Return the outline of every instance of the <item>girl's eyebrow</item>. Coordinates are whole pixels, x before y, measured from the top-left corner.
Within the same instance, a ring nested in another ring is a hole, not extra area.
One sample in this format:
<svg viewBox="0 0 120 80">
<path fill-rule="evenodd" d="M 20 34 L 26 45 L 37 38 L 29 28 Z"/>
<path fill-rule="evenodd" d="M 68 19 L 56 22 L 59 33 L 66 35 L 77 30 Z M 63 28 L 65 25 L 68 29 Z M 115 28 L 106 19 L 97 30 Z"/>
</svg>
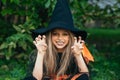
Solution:
<svg viewBox="0 0 120 80">
<path fill-rule="evenodd" d="M 68 30 L 64 30 L 63 28 L 63 32 L 65 32 L 69 33 L 69 31 Z M 55 30 L 50 31 L 53 33 L 54 32 L 58 32 Z"/>
<path fill-rule="evenodd" d="M 69 31 L 65 30 L 66 33 L 69 33 Z"/>
</svg>

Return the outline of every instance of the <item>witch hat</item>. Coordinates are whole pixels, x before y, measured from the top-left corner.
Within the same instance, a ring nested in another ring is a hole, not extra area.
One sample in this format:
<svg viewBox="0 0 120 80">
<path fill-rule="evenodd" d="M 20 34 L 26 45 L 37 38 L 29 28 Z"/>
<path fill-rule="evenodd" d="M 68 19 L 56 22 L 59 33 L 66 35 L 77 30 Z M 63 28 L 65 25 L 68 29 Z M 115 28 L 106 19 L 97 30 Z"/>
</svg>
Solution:
<svg viewBox="0 0 120 80">
<path fill-rule="evenodd" d="M 41 35 L 45 34 L 50 31 L 56 28 L 58 28 L 65 29 L 71 31 L 77 38 L 77 36 L 81 36 L 83 40 L 85 40 L 87 36 L 87 35 L 86 31 L 80 30 L 75 27 L 74 27 L 72 15 L 68 4 L 67 0 L 57 0 L 57 3 L 56 4 L 52 15 L 51 20 L 47 28 L 43 28 L 37 29 L 32 32 L 32 34 L 34 38 L 38 35 L 40 34 Z"/>
<path fill-rule="evenodd" d="M 42 28 L 34 30 L 32 33 L 33 38 L 37 37 L 39 35 L 43 35 L 52 30 L 57 28 L 60 29 L 58 28 L 62 29 L 65 29 L 71 31 L 76 37 L 81 36 L 83 40 L 85 40 L 87 36 L 87 32 L 83 30 L 80 30 L 75 27 L 74 26 L 71 12 L 68 4 L 67 0 L 57 0 L 57 2 L 55 6 L 55 8 L 53 12 L 51 20 L 47 28 Z M 84 46 L 84 48 L 82 52 L 82 53 L 85 58 L 87 58 L 86 60 L 87 64 L 89 61 L 94 61 L 94 58 L 93 57 L 87 48 L 85 44 Z"/>
</svg>

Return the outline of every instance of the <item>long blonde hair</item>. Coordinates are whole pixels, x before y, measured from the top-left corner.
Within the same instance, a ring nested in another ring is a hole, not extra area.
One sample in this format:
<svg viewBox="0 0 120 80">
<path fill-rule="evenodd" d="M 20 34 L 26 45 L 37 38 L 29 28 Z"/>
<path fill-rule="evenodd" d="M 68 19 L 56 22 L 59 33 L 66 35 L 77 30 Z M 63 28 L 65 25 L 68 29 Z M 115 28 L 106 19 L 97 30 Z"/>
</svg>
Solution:
<svg viewBox="0 0 120 80">
<path fill-rule="evenodd" d="M 51 34 L 53 33 L 49 32 L 46 36 L 47 41 L 46 39 L 46 41 L 48 46 L 47 50 L 47 54 L 46 52 L 44 59 L 44 63 L 45 73 L 43 74 L 47 75 L 51 75 L 54 74 L 58 76 L 63 75 L 64 75 L 67 69 L 67 68 L 69 65 L 70 60 L 72 55 L 71 46 L 72 46 L 74 41 L 74 37 L 72 33 L 69 31 L 68 31 L 70 39 L 69 38 L 69 42 L 64 51 L 62 54 L 61 60 L 63 61 L 60 61 L 60 67 L 58 71 L 56 70 L 57 68 L 57 53 L 58 53 L 55 47 L 52 42 L 51 37 L 52 35 Z"/>
</svg>

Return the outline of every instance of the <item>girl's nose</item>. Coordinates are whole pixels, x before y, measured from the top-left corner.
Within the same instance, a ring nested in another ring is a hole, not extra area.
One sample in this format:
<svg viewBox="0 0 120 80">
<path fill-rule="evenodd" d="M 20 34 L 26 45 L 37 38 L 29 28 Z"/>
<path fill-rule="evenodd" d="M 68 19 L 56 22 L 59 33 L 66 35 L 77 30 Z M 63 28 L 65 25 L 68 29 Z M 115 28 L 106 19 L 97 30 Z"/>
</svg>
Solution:
<svg viewBox="0 0 120 80">
<path fill-rule="evenodd" d="M 62 39 L 62 35 L 60 35 L 59 34 L 58 39 Z"/>
</svg>

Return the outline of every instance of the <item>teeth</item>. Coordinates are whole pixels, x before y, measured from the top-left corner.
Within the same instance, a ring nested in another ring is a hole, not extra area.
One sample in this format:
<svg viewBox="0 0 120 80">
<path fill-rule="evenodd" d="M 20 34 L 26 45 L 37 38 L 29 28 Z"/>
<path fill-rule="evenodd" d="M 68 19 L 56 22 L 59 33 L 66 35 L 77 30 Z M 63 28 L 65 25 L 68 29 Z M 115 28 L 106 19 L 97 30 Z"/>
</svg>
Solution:
<svg viewBox="0 0 120 80">
<path fill-rule="evenodd" d="M 59 44 L 63 44 L 58 42 L 57 42 Z"/>
<path fill-rule="evenodd" d="M 59 44 L 64 44 L 62 43 L 56 43 Z"/>
<path fill-rule="evenodd" d="M 64 43 L 60 41 L 58 42 L 56 43 L 60 45 L 64 44 Z"/>
</svg>

